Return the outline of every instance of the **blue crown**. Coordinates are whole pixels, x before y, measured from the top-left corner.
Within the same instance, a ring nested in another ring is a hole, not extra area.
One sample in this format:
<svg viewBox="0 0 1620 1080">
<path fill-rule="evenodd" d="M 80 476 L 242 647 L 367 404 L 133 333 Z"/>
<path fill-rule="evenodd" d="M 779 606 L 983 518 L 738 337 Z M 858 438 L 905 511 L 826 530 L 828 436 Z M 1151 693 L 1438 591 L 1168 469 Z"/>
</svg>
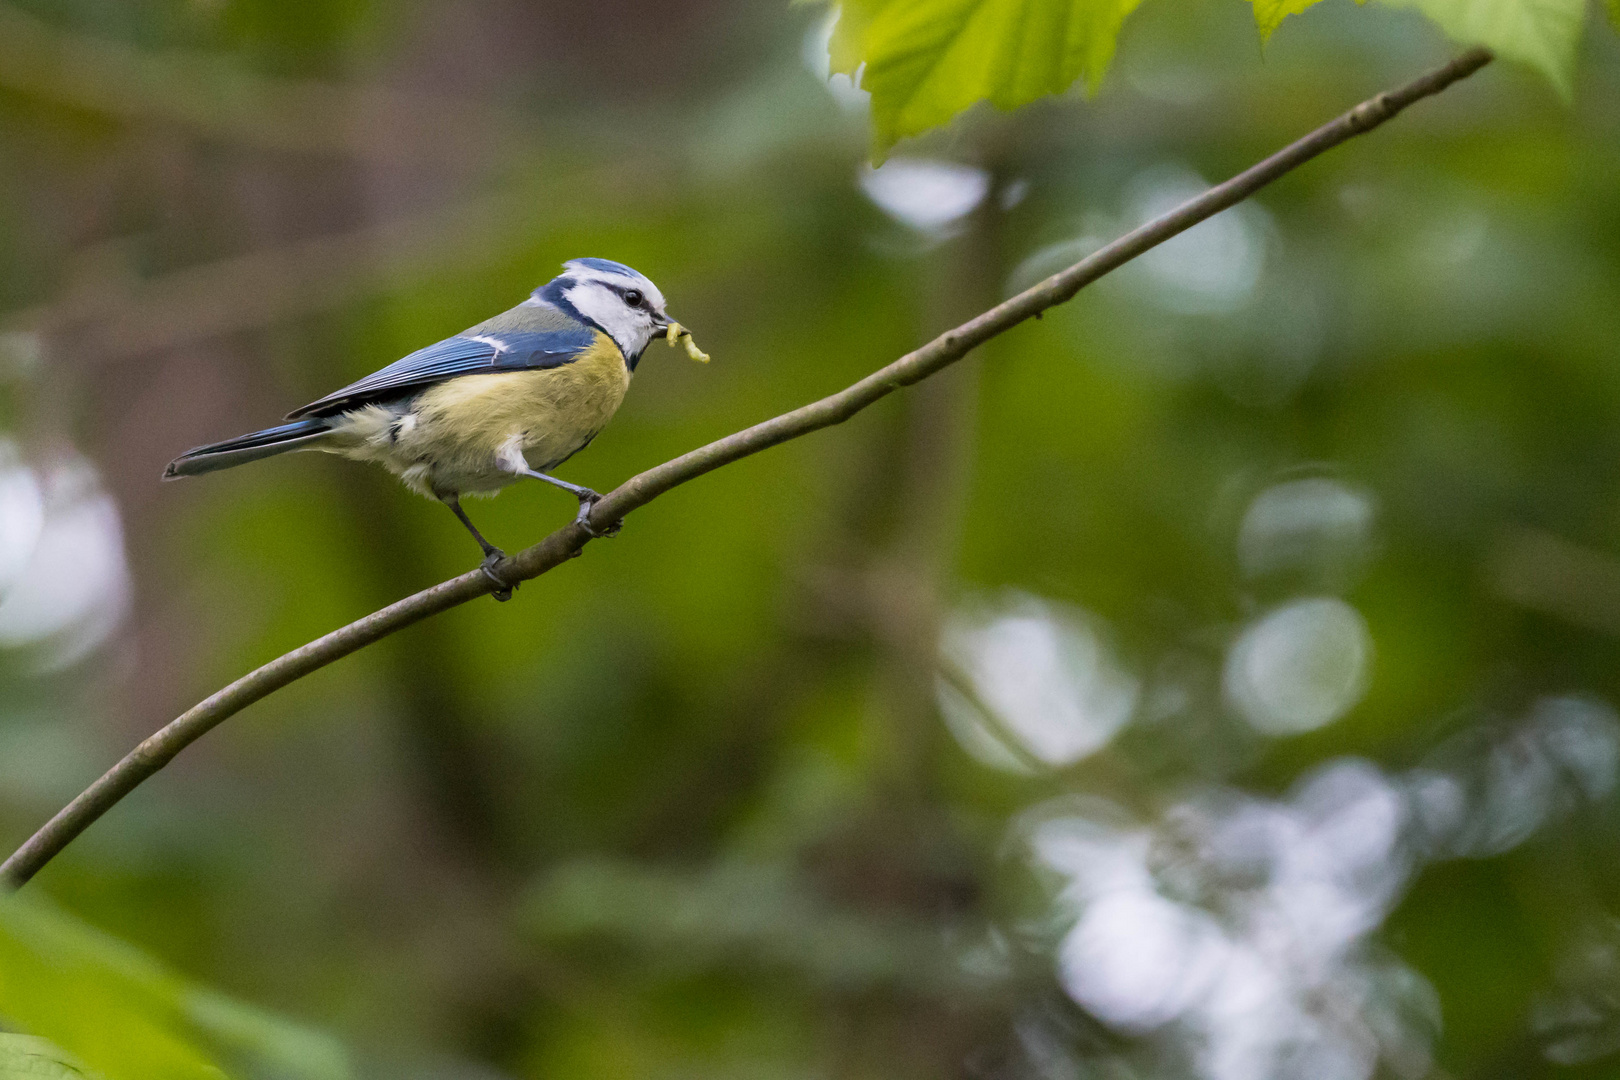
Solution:
<svg viewBox="0 0 1620 1080">
<path fill-rule="evenodd" d="M 565 268 L 577 265 L 603 272 L 636 278 L 641 276 L 638 272 L 623 264 L 609 260 L 597 258 L 580 258 L 571 260 L 563 264 Z"/>
</svg>

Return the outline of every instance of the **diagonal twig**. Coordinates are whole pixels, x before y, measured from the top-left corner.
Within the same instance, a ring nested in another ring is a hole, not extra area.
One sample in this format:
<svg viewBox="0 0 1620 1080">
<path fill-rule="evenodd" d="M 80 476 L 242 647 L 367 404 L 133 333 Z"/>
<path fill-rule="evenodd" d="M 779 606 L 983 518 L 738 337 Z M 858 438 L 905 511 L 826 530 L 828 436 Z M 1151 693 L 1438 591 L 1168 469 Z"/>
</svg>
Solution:
<svg viewBox="0 0 1620 1080">
<path fill-rule="evenodd" d="M 298 314 L 335 308 L 384 289 L 490 265 L 519 251 L 541 227 L 555 231 L 593 224 L 592 212 L 576 209 L 558 194 L 582 186 L 597 191 L 611 190 L 616 178 L 601 170 L 571 171 L 561 183 L 527 184 L 416 216 L 295 241 L 168 272 L 130 287 L 93 287 L 32 309 L 0 313 L 0 332 L 38 333 L 54 341 L 68 341 L 78 362 L 110 363 L 272 323 Z M 659 209 L 657 191 L 635 191 L 635 204 Z"/>
<path fill-rule="evenodd" d="M 276 78 L 253 72 L 227 54 L 185 50 L 149 51 L 106 37 L 81 36 L 0 0 L 0 86 L 124 120 L 159 120 L 205 135 L 278 151 L 338 154 L 370 160 L 417 163 L 425 157 L 446 161 L 488 145 L 518 146 L 538 152 L 545 132 L 526 119 L 474 100 L 411 92 L 379 85 L 347 86 L 331 82 Z"/>
<path fill-rule="evenodd" d="M 1129 233 L 1077 263 L 946 333 L 837 393 L 728 436 L 641 473 L 606 495 L 592 510 L 588 521 L 598 532 L 667 491 L 726 464 L 847 419 L 901 387 L 918 382 L 962 358 L 976 346 L 1070 298 L 1083 287 L 1196 224 L 1233 205 L 1320 154 L 1391 119 L 1404 108 L 1474 73 L 1494 58 L 1487 49 L 1473 48 L 1409 83 L 1373 97 L 1249 169 Z M 308 674 L 413 623 L 493 591 L 491 579 L 475 570 L 414 594 L 279 657 L 228 685 L 150 736 L 36 832 L 0 868 L 0 886 L 19 888 L 88 826 L 207 731 L 254 702 Z M 591 536 L 577 523 L 572 523 L 498 565 L 500 576 L 512 581 L 533 579 L 579 554 Z"/>
</svg>

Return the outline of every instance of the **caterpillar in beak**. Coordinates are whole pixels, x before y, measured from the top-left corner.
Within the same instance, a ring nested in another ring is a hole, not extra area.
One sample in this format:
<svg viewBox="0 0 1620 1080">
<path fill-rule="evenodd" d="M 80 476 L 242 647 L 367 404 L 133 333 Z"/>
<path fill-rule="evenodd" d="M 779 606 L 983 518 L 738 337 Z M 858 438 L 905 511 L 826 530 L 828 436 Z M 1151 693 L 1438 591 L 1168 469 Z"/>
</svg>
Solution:
<svg viewBox="0 0 1620 1080">
<path fill-rule="evenodd" d="M 672 348 L 679 344 L 684 344 L 687 353 L 691 359 L 700 363 L 708 363 L 711 358 L 697 347 L 690 331 L 675 321 L 668 325 L 666 332 L 666 338 Z"/>
</svg>

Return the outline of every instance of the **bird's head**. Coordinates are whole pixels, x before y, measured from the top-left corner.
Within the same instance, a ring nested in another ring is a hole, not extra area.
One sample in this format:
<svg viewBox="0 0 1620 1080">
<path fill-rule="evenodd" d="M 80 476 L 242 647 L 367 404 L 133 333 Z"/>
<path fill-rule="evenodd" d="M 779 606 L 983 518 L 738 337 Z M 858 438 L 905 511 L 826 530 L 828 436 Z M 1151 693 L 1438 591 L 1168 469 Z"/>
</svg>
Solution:
<svg viewBox="0 0 1620 1080">
<path fill-rule="evenodd" d="M 672 321 L 666 313 L 664 296 L 651 281 L 630 267 L 604 259 L 582 258 L 564 263 L 565 273 L 536 292 L 541 298 L 571 309 L 612 337 L 632 367 L 652 340 L 666 333 Z"/>
</svg>

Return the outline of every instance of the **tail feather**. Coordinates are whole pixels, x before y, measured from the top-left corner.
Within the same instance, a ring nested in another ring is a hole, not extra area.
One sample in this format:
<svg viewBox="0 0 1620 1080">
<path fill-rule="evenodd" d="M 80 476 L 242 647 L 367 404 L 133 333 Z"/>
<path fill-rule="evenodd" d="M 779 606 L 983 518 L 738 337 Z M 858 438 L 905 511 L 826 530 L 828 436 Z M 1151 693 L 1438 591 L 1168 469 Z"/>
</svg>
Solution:
<svg viewBox="0 0 1620 1080">
<path fill-rule="evenodd" d="M 301 448 L 324 437 L 330 430 L 326 418 L 310 418 L 247 434 L 228 440 L 192 449 L 171 462 L 164 471 L 163 478 L 167 480 L 219 470 Z"/>
</svg>

